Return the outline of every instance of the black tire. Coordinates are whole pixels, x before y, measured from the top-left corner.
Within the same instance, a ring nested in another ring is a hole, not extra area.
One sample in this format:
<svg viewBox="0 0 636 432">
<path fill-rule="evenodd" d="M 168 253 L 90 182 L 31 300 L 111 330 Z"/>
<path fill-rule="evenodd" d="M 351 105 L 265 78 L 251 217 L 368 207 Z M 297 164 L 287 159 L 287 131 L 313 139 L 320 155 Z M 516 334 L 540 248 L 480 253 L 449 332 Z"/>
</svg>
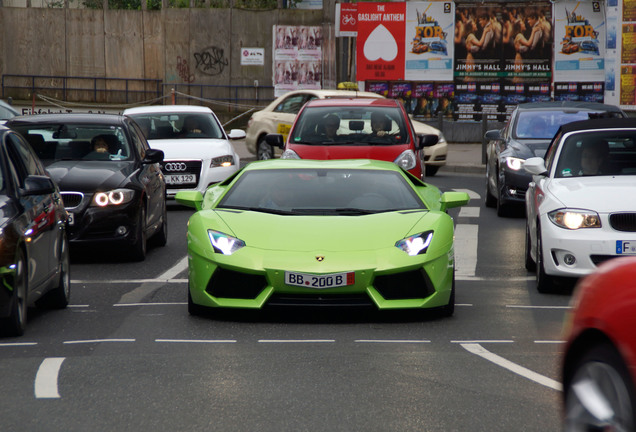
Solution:
<svg viewBox="0 0 636 432">
<path fill-rule="evenodd" d="M 425 175 L 430 177 L 435 176 L 435 175 L 438 171 L 440 167 L 435 165 L 425 165 Z"/>
<path fill-rule="evenodd" d="M 196 304 L 193 301 L 190 292 L 189 283 L 188 286 L 188 313 L 193 316 L 200 316 L 205 315 L 209 313 L 209 308 Z"/>
<path fill-rule="evenodd" d="M 555 287 L 554 285 L 555 279 L 545 273 L 544 264 L 543 246 L 542 244 L 540 228 L 541 227 L 537 226 L 537 232 L 536 273 L 536 284 L 538 292 L 543 293 L 550 293 L 554 291 Z"/>
<path fill-rule="evenodd" d="M 157 246 L 162 247 L 166 246 L 168 239 L 168 227 L 167 206 L 165 202 L 163 204 L 162 220 L 160 229 L 155 233 L 151 239 L 153 245 Z"/>
<path fill-rule="evenodd" d="M 54 309 L 63 309 L 67 307 L 70 301 L 71 289 L 70 266 L 70 255 L 68 239 L 65 231 L 62 236 L 62 239 L 60 247 L 60 260 L 58 272 L 59 274 L 59 279 L 57 285 L 51 290 L 41 299 L 37 301 L 36 305 Z"/>
<path fill-rule="evenodd" d="M 565 431 L 592 430 L 612 430 L 631 431 L 636 430 L 636 393 L 628 370 L 623 359 L 615 347 L 608 343 L 603 343 L 594 346 L 584 352 L 574 365 L 570 376 L 566 378 L 566 388 L 564 388 L 565 412 Z M 584 395 L 590 398 L 594 395 L 604 401 L 614 414 L 612 418 L 601 421 L 588 411 L 588 404 L 577 396 Z M 576 390 L 577 385 L 585 387 L 586 392 Z"/>
<path fill-rule="evenodd" d="M 528 271 L 532 272 L 536 271 L 537 266 L 534 260 L 531 255 L 531 247 L 530 230 L 529 225 L 526 221 L 525 251 L 525 267 Z"/>
<path fill-rule="evenodd" d="M 510 214 L 510 204 L 506 202 L 506 201 L 502 196 L 502 188 L 499 184 L 499 181 L 497 184 L 498 195 L 496 204 L 497 214 L 500 217 L 508 217 Z"/>
<path fill-rule="evenodd" d="M 490 171 L 488 165 L 487 166 L 486 180 L 486 184 L 485 203 L 486 207 L 493 208 L 495 208 L 497 204 L 497 197 L 490 192 Z"/>
<path fill-rule="evenodd" d="M 257 143 L 257 160 L 266 160 L 274 158 L 274 151 L 272 147 L 267 143 L 265 141 L 264 137 L 261 137 Z"/>
<path fill-rule="evenodd" d="M 141 261 L 145 260 L 147 249 L 146 226 L 146 213 L 144 205 L 142 204 L 139 214 L 135 235 L 135 239 L 131 246 L 130 252 L 130 256 L 131 260 L 136 261 Z"/>
<path fill-rule="evenodd" d="M 448 304 L 441 309 L 441 315 L 444 317 L 450 317 L 454 314 L 455 306 L 455 279 L 454 270 L 453 268 L 453 273 L 451 293 Z"/>
<path fill-rule="evenodd" d="M 23 336 L 26 327 L 28 304 L 28 277 L 27 260 L 22 249 L 18 248 L 16 259 L 16 267 L 13 284 L 13 296 L 11 300 L 10 313 L 8 317 L 3 320 L 3 333 L 8 336 Z"/>
</svg>

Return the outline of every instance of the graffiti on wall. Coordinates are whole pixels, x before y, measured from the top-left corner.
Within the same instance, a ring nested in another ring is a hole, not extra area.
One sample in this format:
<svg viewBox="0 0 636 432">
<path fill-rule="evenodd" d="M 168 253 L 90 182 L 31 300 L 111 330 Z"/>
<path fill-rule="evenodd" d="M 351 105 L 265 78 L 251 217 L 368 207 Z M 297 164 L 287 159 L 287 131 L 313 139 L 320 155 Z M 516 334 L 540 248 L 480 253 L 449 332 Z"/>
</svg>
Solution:
<svg viewBox="0 0 636 432">
<path fill-rule="evenodd" d="M 190 68 L 186 59 L 179 56 L 177 58 L 177 71 L 179 76 L 184 82 L 189 83 L 193 83 L 195 79 L 194 73 L 190 73 Z"/>
<path fill-rule="evenodd" d="M 196 70 L 206 75 L 214 76 L 221 74 L 229 63 L 227 57 L 224 57 L 224 50 L 215 46 L 211 46 L 204 49 L 200 52 L 195 53 L 194 56 L 196 62 L 195 66 Z"/>
</svg>

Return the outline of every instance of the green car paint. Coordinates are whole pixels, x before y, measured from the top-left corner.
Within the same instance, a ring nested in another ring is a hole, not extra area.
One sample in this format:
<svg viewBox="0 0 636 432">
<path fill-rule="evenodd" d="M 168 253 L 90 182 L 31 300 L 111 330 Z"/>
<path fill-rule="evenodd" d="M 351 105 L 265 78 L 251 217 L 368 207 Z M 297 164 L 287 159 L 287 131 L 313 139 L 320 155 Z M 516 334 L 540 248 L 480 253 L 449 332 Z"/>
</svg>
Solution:
<svg viewBox="0 0 636 432">
<path fill-rule="evenodd" d="M 436 187 L 422 182 L 389 162 L 363 160 L 301 161 L 275 159 L 253 163 L 218 185 L 209 188 L 204 196 L 195 191 L 178 192 L 176 199 L 179 203 L 198 209 L 189 220 L 187 239 L 189 262 L 189 300 L 191 312 L 200 307 L 261 309 L 274 295 L 309 296 L 322 295 L 333 296 L 358 295 L 366 298 L 379 309 L 430 308 L 446 307 L 447 315 L 452 314 L 454 303 L 454 251 L 453 242 L 454 224 L 446 209 L 464 205 L 470 200 L 465 192 L 447 192 L 443 194 Z M 219 207 L 224 197 L 246 171 L 296 168 L 394 171 L 399 172 L 424 204 L 418 208 L 357 215 L 292 215 Z M 263 286 L 252 295 L 233 295 L 225 290 L 223 295 L 215 296 L 210 293 L 211 280 L 221 272 L 259 277 Z M 395 295 L 392 285 L 385 292 L 391 292 L 388 299 L 377 286 L 382 278 L 393 282 L 401 280 L 402 274 L 428 281 L 426 295 L 416 296 L 411 293 L 400 298 L 399 286 Z M 312 283 L 321 282 L 334 275 L 347 275 L 347 286 L 319 287 L 289 285 L 285 280 L 285 273 L 325 277 L 311 277 Z M 246 245 L 227 256 L 213 248 L 209 234 L 209 229 L 243 241 Z M 431 231 L 432 235 L 425 252 L 411 256 L 396 245 L 403 239 Z"/>
</svg>

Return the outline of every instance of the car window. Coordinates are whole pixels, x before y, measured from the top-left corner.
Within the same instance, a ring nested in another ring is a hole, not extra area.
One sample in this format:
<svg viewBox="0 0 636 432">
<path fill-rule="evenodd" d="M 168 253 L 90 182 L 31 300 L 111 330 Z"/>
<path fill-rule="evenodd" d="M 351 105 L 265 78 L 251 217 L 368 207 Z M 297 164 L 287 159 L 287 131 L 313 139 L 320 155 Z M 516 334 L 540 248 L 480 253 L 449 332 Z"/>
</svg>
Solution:
<svg viewBox="0 0 636 432">
<path fill-rule="evenodd" d="M 425 209 L 425 205 L 406 180 L 400 173 L 392 171 L 364 170 L 312 169 L 286 169 L 284 170 L 266 170 L 245 172 L 225 195 L 219 204 L 219 208 L 238 208 L 269 212 L 291 212 L 295 214 L 329 215 L 367 212 L 378 212 L 409 209 Z"/>
<path fill-rule="evenodd" d="M 613 176 L 628 175 L 636 175 L 636 133 L 632 131 L 624 131 L 607 130 L 572 134 L 566 137 L 561 149 L 556 166 L 555 177 L 560 178 L 571 177 L 609 175 Z"/>
<path fill-rule="evenodd" d="M 0 120 L 7 120 L 14 117 L 19 114 L 12 108 L 0 104 Z"/>
<path fill-rule="evenodd" d="M 305 103 L 307 99 L 307 95 L 303 94 L 295 94 L 285 99 L 274 108 L 274 112 L 297 114 Z"/>
<path fill-rule="evenodd" d="M 28 142 L 37 155 L 45 164 L 59 160 L 92 160 L 113 161 L 132 160 L 131 148 L 127 136 L 122 128 L 118 126 L 75 124 L 21 124 L 14 127 Z"/>
<path fill-rule="evenodd" d="M 145 136 L 150 140 L 180 139 L 184 138 L 191 139 L 224 139 L 225 137 L 222 127 L 214 116 L 209 113 L 147 113 L 143 114 L 136 114 L 130 115 L 141 129 Z"/>
<path fill-rule="evenodd" d="M 383 144 L 387 145 L 407 143 L 409 139 L 409 127 L 399 107 L 380 107 L 374 106 L 354 107 L 315 107 L 311 106 L 304 109 L 299 116 L 290 135 L 290 142 L 300 144 L 323 144 L 327 143 L 345 145 L 355 143 Z M 331 128 L 335 123 L 336 129 Z"/>
<path fill-rule="evenodd" d="M 551 139 L 556 133 L 560 126 L 575 121 L 586 120 L 592 118 L 597 118 L 600 116 L 613 116 L 613 114 L 602 113 L 584 110 L 534 110 L 524 111 L 520 111 L 516 121 L 514 134 L 516 138 L 527 139 Z"/>
</svg>

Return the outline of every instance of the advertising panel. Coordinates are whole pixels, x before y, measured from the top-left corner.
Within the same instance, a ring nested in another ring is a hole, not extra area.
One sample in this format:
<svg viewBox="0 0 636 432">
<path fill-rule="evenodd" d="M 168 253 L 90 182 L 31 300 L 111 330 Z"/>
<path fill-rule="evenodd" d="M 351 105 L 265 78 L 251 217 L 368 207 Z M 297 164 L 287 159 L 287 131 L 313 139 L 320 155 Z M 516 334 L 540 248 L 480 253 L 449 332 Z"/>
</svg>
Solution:
<svg viewBox="0 0 636 432">
<path fill-rule="evenodd" d="M 560 2 L 555 5 L 555 38 L 557 42 L 555 50 L 555 65 L 554 78 L 555 82 L 572 81 L 603 81 L 605 77 L 605 67 L 604 63 L 606 42 L 606 23 L 604 10 L 601 6 L 601 2 L 578 1 L 576 2 Z"/>
<path fill-rule="evenodd" d="M 274 93 L 276 98 L 289 91 L 299 89 L 320 89 L 322 77 L 322 26 L 273 26 L 273 44 L 274 48 L 273 59 L 273 77 Z"/>
<path fill-rule="evenodd" d="M 452 73 L 454 46 L 452 39 L 454 24 L 454 2 L 407 2 L 406 11 L 406 51 L 405 80 L 420 80 L 425 78 L 429 80 L 448 80 Z"/>
</svg>

